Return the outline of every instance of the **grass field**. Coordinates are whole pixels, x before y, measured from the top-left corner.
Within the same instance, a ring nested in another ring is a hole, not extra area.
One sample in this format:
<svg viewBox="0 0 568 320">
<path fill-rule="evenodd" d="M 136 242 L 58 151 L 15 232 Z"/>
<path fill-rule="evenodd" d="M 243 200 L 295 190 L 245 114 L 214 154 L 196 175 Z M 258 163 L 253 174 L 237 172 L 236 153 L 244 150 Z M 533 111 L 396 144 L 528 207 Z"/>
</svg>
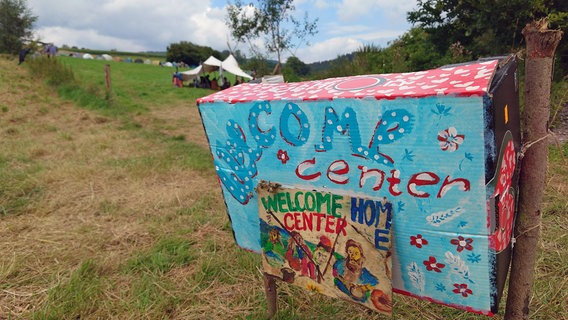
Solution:
<svg viewBox="0 0 568 320">
<path fill-rule="evenodd" d="M 46 79 L 32 76 L 25 64 L 18 67 L 15 58 L 2 56 L 0 60 L 0 319 L 265 319 L 266 307 L 260 257 L 235 246 L 195 101 L 212 91 L 192 88 L 175 88 L 171 82 L 173 69 L 148 65 L 111 62 L 112 91 L 105 90 L 104 61 L 57 58 L 71 72 L 73 80 L 54 87 L 46 84 Z M 542 216 L 542 234 L 531 302 L 531 319 L 568 319 L 568 201 L 568 167 L 557 148 L 552 146 Z M 277 319 L 387 319 L 355 305 L 279 283 Z M 486 319 L 481 316 L 399 295 L 394 295 L 394 319 Z M 498 318 L 502 318 L 505 302 L 503 298 Z M 568 146 L 565 142 L 562 153 L 568 155 Z"/>
</svg>

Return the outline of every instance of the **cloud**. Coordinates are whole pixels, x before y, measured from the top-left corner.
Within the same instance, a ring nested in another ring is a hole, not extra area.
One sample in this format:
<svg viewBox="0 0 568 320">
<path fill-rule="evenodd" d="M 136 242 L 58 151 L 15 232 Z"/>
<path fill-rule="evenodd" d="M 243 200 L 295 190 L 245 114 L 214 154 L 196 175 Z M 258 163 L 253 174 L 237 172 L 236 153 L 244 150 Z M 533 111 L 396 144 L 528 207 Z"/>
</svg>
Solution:
<svg viewBox="0 0 568 320">
<path fill-rule="evenodd" d="M 35 31 L 40 34 L 40 38 L 46 42 L 51 42 L 59 46 L 63 45 L 74 46 L 81 48 L 108 50 L 115 49 L 121 51 L 129 51 L 134 52 L 147 50 L 146 48 L 133 41 L 127 40 L 120 38 L 109 36 L 105 36 L 98 33 L 98 31 L 92 29 L 78 30 L 59 27 L 46 27 Z"/>
<path fill-rule="evenodd" d="M 234 50 L 236 45 L 230 38 L 230 33 L 225 23 L 227 0 L 68 0 L 27 0 L 29 8 L 38 18 L 35 28 L 42 41 L 100 50 L 139 51 L 165 51 L 170 44 L 188 41 L 203 46 L 208 46 L 220 51 L 228 49 L 227 42 L 231 42 Z M 314 45 L 295 50 L 297 55 L 302 61 L 309 62 L 326 60 L 354 51 L 364 44 L 371 42 L 382 45 L 400 35 L 408 26 L 405 17 L 405 11 L 415 5 L 414 0 L 348 0 L 336 1 L 314 0 L 294 0 L 298 15 L 308 12 L 311 19 L 318 18 L 319 33 L 308 41 Z M 239 48 L 248 56 L 248 44 L 238 44 Z"/>
<path fill-rule="evenodd" d="M 416 4 L 416 0 L 343 0 L 341 4 L 338 6 L 337 15 L 342 21 L 355 21 L 359 20 L 363 17 L 367 17 L 372 16 L 376 17 L 380 16 L 392 20 L 400 20 L 401 17 L 406 17 L 406 13 L 414 8 Z"/>
<path fill-rule="evenodd" d="M 179 0 L 104 0 L 97 3 L 87 0 L 29 0 L 32 12 L 38 16 L 37 33 L 41 36 L 43 41 L 53 42 L 60 45 L 64 44 L 101 49 L 112 49 L 134 51 L 165 51 L 169 44 L 184 41 L 190 41 L 196 44 L 210 46 L 218 50 L 226 49 L 227 28 L 224 23 L 224 10 L 220 8 L 211 8 L 208 1 L 196 0 L 185 1 Z"/>
<path fill-rule="evenodd" d="M 333 38 L 325 41 L 316 43 L 309 47 L 305 47 L 298 50 L 297 56 L 305 63 L 310 63 L 320 61 L 331 60 L 337 58 L 337 56 L 350 53 L 360 48 L 364 44 L 360 41 L 353 38 Z"/>
</svg>

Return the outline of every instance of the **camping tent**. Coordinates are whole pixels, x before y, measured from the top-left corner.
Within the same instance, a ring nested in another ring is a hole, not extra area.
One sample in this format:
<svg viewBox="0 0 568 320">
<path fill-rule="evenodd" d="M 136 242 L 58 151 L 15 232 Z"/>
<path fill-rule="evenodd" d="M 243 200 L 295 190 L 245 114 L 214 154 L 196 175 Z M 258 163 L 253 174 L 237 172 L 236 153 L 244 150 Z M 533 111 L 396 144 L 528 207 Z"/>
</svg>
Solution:
<svg viewBox="0 0 568 320">
<path fill-rule="evenodd" d="M 239 66 L 234 56 L 230 55 L 223 61 L 221 61 L 216 58 L 211 56 L 204 62 L 199 66 L 191 70 L 181 72 L 184 81 L 192 80 L 202 74 L 217 71 L 222 75 L 223 72 L 228 72 L 237 76 L 252 79 L 252 77 L 243 71 Z"/>
<path fill-rule="evenodd" d="M 234 57 L 234 56 L 230 54 L 222 63 L 221 65 L 224 71 L 226 71 L 237 76 L 244 77 L 252 80 L 252 76 L 249 75 L 242 70 L 239 66 L 237 61 Z"/>
</svg>

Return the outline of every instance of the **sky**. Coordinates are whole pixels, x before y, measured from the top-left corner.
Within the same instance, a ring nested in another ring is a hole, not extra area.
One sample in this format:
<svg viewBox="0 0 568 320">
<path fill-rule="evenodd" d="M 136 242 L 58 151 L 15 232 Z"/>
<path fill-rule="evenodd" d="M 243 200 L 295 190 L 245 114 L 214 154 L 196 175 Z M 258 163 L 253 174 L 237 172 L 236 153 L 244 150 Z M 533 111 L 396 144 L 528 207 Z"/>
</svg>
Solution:
<svg viewBox="0 0 568 320">
<path fill-rule="evenodd" d="M 219 51 L 237 49 L 249 56 L 248 45 L 236 42 L 230 38 L 230 33 L 225 24 L 227 0 L 31 0 L 27 0 L 28 9 L 39 18 L 34 26 L 35 34 L 42 42 L 51 42 L 58 46 L 66 45 L 97 50 L 113 50 L 130 52 L 157 51 L 165 52 L 169 44 L 188 41 L 198 45 L 211 47 Z M 308 63 L 334 59 L 339 55 L 350 53 L 368 44 L 384 47 L 410 29 L 411 25 L 406 21 L 406 12 L 416 8 L 416 0 L 295 0 L 295 17 L 302 18 L 307 12 L 309 19 L 318 19 L 318 32 L 316 36 L 309 38 L 310 46 L 303 44 L 292 52 L 302 61 Z M 277 56 L 268 56 L 273 60 Z"/>
</svg>

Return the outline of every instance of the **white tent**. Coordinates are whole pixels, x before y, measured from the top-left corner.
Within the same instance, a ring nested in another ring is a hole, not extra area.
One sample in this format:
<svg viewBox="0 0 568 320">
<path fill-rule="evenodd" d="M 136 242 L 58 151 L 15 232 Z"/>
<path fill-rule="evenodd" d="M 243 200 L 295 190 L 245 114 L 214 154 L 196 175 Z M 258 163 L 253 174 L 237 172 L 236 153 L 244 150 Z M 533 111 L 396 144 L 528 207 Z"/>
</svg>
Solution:
<svg viewBox="0 0 568 320">
<path fill-rule="evenodd" d="M 185 81 L 191 80 L 195 78 L 201 74 L 202 66 L 202 65 L 199 66 L 191 70 L 181 72 L 182 78 Z"/>
<path fill-rule="evenodd" d="M 252 79 L 252 77 L 246 73 L 239 67 L 238 63 L 235 58 L 231 54 L 223 61 L 221 61 L 216 58 L 211 56 L 204 62 L 199 66 L 191 70 L 181 72 L 184 81 L 192 80 L 203 73 L 207 73 L 217 71 L 222 75 L 223 72 L 228 72 L 237 76 Z"/>
<path fill-rule="evenodd" d="M 249 75 L 242 70 L 239 66 L 237 61 L 231 53 L 221 64 L 224 71 L 226 71 L 237 76 L 244 77 L 252 80 L 252 76 Z"/>
<path fill-rule="evenodd" d="M 210 72 L 218 70 L 221 66 L 222 62 L 216 58 L 212 56 L 210 56 L 206 61 L 202 63 L 202 72 Z"/>
</svg>

